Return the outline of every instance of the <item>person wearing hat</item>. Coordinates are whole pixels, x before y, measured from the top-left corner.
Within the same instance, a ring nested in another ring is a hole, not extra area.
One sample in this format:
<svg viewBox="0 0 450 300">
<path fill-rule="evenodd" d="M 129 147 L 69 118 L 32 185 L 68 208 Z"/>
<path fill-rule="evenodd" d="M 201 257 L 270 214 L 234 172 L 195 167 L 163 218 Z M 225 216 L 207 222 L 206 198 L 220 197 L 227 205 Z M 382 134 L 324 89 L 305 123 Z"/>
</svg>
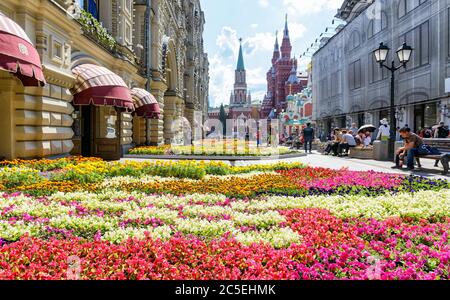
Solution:
<svg viewBox="0 0 450 300">
<path fill-rule="evenodd" d="M 380 126 L 378 131 L 377 140 L 379 140 L 386 141 L 390 139 L 390 135 L 391 135 L 390 131 L 390 127 L 387 119 L 385 117 L 384 119 L 380 121 L 381 126 Z"/>
</svg>

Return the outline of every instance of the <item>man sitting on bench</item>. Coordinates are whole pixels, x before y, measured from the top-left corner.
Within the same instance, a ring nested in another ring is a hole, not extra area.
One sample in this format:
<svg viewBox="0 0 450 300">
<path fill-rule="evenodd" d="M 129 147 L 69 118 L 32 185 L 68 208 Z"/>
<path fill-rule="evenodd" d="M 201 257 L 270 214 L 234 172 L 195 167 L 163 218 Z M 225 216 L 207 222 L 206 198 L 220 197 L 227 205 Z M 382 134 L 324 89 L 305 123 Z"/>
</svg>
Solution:
<svg viewBox="0 0 450 300">
<path fill-rule="evenodd" d="M 405 140 L 404 146 L 397 151 L 396 160 L 396 166 L 392 167 L 395 169 L 402 169 L 401 159 L 407 158 L 407 166 L 408 170 L 413 171 L 414 169 L 415 157 L 418 155 L 425 155 L 429 153 L 424 144 L 423 139 L 417 135 L 411 132 L 411 128 L 404 128 L 400 129 L 400 136 Z"/>
<path fill-rule="evenodd" d="M 342 133 L 342 141 L 339 145 L 338 150 L 338 154 L 340 157 L 343 156 L 344 152 L 345 151 L 347 155 L 350 150 L 350 148 L 355 148 L 357 145 L 356 141 L 352 134 L 348 133 L 345 129 Z"/>
</svg>

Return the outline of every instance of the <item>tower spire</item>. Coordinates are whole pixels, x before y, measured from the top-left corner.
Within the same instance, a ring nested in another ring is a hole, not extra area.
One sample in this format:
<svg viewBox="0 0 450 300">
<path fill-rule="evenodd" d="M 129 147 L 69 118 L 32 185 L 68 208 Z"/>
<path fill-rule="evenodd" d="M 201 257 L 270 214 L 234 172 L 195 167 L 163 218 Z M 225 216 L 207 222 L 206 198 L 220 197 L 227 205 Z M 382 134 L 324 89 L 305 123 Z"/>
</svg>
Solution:
<svg viewBox="0 0 450 300">
<path fill-rule="evenodd" d="M 285 25 L 284 34 L 284 38 L 289 38 L 288 20 L 288 14 L 286 14 L 285 19 Z"/>
<path fill-rule="evenodd" d="M 275 52 L 278 52 L 279 50 L 278 34 L 278 29 L 276 32 L 276 39 L 274 49 Z"/>
<path fill-rule="evenodd" d="M 292 48 L 289 35 L 288 22 L 287 15 L 286 13 L 285 26 L 284 33 L 281 48 L 282 59 L 290 59 L 291 55 Z"/>
<path fill-rule="evenodd" d="M 245 70 L 243 54 L 242 45 L 242 38 L 239 39 L 240 44 L 239 55 L 237 67 L 237 71 L 243 71 Z"/>
<path fill-rule="evenodd" d="M 278 39 L 278 29 L 276 32 L 276 39 L 274 47 L 274 51 L 272 59 L 272 64 L 273 66 L 280 57 L 280 49 Z"/>
</svg>

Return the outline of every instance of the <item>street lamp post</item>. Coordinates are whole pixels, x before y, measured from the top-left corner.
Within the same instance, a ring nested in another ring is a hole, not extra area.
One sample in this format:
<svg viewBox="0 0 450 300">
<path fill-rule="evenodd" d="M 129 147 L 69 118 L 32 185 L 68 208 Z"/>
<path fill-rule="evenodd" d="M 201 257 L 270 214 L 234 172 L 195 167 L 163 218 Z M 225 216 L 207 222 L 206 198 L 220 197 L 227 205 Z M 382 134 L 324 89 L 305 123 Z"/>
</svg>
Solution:
<svg viewBox="0 0 450 300">
<path fill-rule="evenodd" d="M 385 68 L 391 72 L 390 100 L 390 110 L 391 128 L 391 136 L 389 142 L 389 158 L 393 160 L 395 156 L 394 153 L 397 122 L 396 118 L 395 93 L 395 72 L 403 67 L 406 68 L 407 63 L 410 61 L 413 50 L 413 48 L 409 46 L 405 43 L 396 51 L 397 55 L 400 65 L 396 66 L 394 60 L 392 61 L 391 66 L 385 64 L 390 50 L 391 49 L 382 43 L 381 42 L 379 48 L 373 52 L 376 60 L 380 65 L 381 68 Z"/>
</svg>

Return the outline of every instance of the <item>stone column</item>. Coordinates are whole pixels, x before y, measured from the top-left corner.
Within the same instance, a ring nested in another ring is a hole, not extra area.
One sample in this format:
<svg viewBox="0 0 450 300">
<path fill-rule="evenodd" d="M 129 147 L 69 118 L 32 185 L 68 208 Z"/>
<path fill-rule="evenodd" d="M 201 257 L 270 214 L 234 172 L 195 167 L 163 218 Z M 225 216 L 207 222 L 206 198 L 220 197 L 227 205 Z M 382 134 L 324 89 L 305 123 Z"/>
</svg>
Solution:
<svg viewBox="0 0 450 300">
<path fill-rule="evenodd" d="M 178 117 L 176 99 L 176 97 L 166 97 L 165 99 L 164 116 L 164 143 L 167 144 L 171 144 L 175 133 L 172 127 L 173 127 L 174 122 Z"/>
<path fill-rule="evenodd" d="M 190 123 L 192 128 L 194 128 L 194 116 L 195 110 L 192 108 L 185 107 L 184 110 L 184 115 Z"/>
<path fill-rule="evenodd" d="M 0 110 L 0 140 L 2 141 L 0 144 L 0 158 L 13 159 L 15 150 L 14 149 L 15 144 L 13 127 L 14 123 L 13 116 L 14 118 L 14 99 L 15 95 L 14 88 L 16 85 L 15 79 L 10 74 L 6 72 L 0 71 L 0 99 L 2 99 L 2 106 Z"/>
<path fill-rule="evenodd" d="M 144 145 L 146 142 L 146 134 L 147 120 L 141 117 L 134 116 L 133 121 L 133 143 L 136 145 Z"/>
<path fill-rule="evenodd" d="M 148 138 L 147 143 L 152 146 L 156 146 L 163 145 L 164 143 L 164 139 L 163 135 L 164 129 L 164 120 L 160 118 L 158 119 L 148 119 L 147 122 L 147 136 Z"/>
<path fill-rule="evenodd" d="M 132 147 L 133 137 L 133 124 L 132 122 L 133 118 L 131 114 L 129 113 L 122 113 L 121 120 L 121 129 L 120 127 L 121 133 L 121 144 L 123 151 L 123 153 L 127 153 L 130 148 Z"/>
<path fill-rule="evenodd" d="M 151 145 L 160 145 L 164 144 L 165 140 L 164 138 L 165 120 L 166 109 L 165 100 L 164 96 L 167 89 L 167 85 L 161 81 L 151 81 L 151 93 L 156 99 L 158 101 L 161 113 L 159 119 L 151 119 L 147 121 L 147 142 Z"/>
</svg>

